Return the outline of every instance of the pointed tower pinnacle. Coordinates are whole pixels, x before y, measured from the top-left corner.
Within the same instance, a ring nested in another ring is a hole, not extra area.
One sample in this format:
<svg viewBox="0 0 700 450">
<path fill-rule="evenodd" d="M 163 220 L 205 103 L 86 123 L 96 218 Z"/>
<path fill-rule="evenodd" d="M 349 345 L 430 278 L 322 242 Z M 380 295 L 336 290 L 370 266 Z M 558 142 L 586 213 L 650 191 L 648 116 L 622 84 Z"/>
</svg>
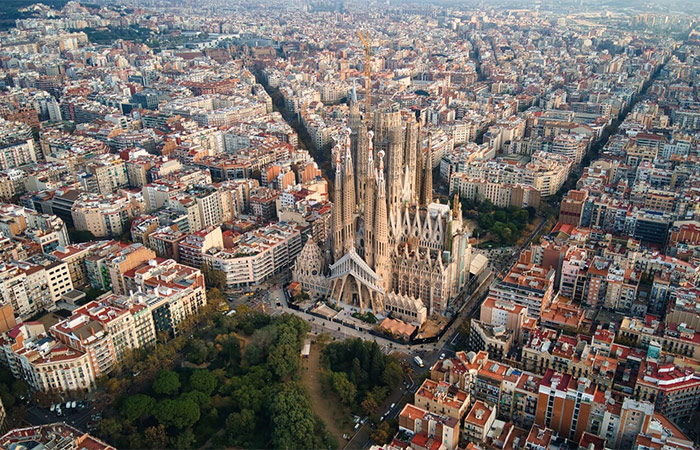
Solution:
<svg viewBox="0 0 700 450">
<path fill-rule="evenodd" d="M 420 203 L 422 206 L 430 204 L 432 201 L 432 133 L 428 133 L 428 143 L 425 161 L 424 164 L 424 173 L 422 183 L 421 199 Z"/>
</svg>

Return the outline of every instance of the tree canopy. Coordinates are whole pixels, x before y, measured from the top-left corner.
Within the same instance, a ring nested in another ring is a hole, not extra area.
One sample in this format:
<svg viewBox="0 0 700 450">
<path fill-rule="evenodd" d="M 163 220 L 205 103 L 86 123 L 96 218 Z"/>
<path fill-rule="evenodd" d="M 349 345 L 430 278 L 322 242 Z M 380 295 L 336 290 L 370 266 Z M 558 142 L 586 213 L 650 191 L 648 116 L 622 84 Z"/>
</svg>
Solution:
<svg viewBox="0 0 700 450">
<path fill-rule="evenodd" d="M 329 372 L 329 380 L 331 387 L 339 396 L 342 402 L 354 409 L 359 408 L 368 413 L 375 410 L 393 388 L 401 382 L 403 374 L 401 365 L 394 357 L 383 354 L 376 342 L 369 342 L 358 339 L 354 339 L 331 343 L 324 349 L 324 360 Z"/>
<path fill-rule="evenodd" d="M 180 387 L 180 383 L 179 378 L 177 373 L 171 370 L 161 370 L 158 374 L 157 378 L 153 381 L 153 390 L 157 393 L 163 395 L 169 395 L 178 394 Z"/>
</svg>

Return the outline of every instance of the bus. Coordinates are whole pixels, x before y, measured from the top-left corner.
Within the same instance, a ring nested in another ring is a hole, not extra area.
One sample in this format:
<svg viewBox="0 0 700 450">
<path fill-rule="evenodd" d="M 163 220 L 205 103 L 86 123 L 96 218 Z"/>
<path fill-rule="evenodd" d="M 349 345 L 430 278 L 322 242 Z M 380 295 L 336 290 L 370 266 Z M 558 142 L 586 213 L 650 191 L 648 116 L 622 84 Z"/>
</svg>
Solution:
<svg viewBox="0 0 700 450">
<path fill-rule="evenodd" d="M 420 368 L 424 367 L 424 363 L 422 359 L 418 356 L 416 356 L 414 357 L 414 361 Z"/>
</svg>

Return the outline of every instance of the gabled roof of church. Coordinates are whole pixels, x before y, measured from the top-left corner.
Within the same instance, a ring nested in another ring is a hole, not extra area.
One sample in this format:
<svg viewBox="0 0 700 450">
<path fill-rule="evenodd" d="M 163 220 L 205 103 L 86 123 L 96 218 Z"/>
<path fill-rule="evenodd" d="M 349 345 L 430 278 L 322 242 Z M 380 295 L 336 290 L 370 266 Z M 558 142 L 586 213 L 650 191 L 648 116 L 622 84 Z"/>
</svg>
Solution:
<svg viewBox="0 0 700 450">
<path fill-rule="evenodd" d="M 331 280 L 342 277 L 349 273 L 353 275 L 358 280 L 368 285 L 374 290 L 384 293 L 384 290 L 374 282 L 380 281 L 382 279 L 376 273 L 357 253 L 354 248 L 351 247 L 348 253 L 347 253 L 336 262 L 330 266 L 331 274 L 330 278 Z M 349 271 L 337 272 L 342 265 L 349 260 L 353 263 Z M 362 277 L 358 270 L 363 272 L 369 277 Z"/>
</svg>

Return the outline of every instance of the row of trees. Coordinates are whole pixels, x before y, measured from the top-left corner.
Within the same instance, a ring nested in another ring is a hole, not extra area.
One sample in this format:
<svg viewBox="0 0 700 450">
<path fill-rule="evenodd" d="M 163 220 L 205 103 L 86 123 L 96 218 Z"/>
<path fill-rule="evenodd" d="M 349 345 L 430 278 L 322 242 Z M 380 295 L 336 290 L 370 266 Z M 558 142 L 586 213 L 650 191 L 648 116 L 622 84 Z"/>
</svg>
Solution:
<svg viewBox="0 0 700 450">
<path fill-rule="evenodd" d="M 395 357 L 383 354 L 376 342 L 368 342 L 356 339 L 330 343 L 324 350 L 324 362 L 328 371 L 328 380 L 331 387 L 339 396 L 342 402 L 354 410 L 365 414 L 372 415 L 376 413 L 380 405 L 389 394 L 394 387 L 400 384 L 403 376 L 401 365 Z"/>
</svg>

